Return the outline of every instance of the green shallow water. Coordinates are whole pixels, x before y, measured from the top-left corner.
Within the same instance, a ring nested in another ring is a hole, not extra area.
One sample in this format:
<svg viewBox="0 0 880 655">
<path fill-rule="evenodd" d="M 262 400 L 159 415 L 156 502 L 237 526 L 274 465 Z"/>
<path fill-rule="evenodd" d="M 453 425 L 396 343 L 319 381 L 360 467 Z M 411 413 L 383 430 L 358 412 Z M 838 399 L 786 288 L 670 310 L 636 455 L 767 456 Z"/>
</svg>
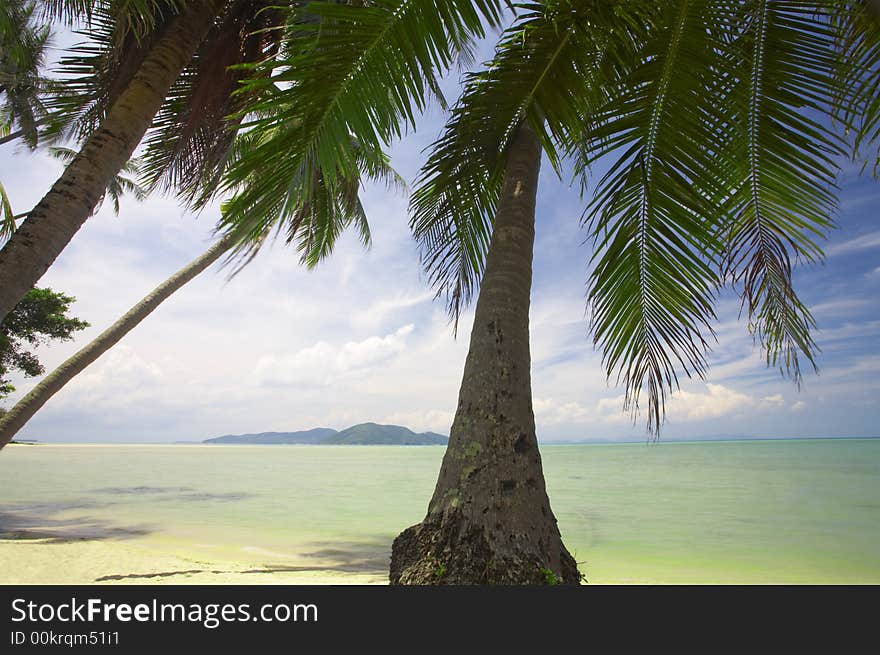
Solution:
<svg viewBox="0 0 880 655">
<path fill-rule="evenodd" d="M 186 552 L 205 560 L 270 564 L 323 563 L 340 572 L 382 574 L 391 540 L 400 530 L 422 519 L 443 455 L 442 447 L 248 446 L 53 446 L 11 447 L 0 453 L 0 477 L 5 495 L 0 507 L 0 536 L 20 549 L 60 548 L 67 542 L 92 540 L 146 547 L 147 552 Z M 550 500 L 566 543 L 592 583 L 880 583 L 880 440 L 800 440 L 786 441 L 542 446 Z M 24 540 L 54 535 L 55 544 Z"/>
</svg>

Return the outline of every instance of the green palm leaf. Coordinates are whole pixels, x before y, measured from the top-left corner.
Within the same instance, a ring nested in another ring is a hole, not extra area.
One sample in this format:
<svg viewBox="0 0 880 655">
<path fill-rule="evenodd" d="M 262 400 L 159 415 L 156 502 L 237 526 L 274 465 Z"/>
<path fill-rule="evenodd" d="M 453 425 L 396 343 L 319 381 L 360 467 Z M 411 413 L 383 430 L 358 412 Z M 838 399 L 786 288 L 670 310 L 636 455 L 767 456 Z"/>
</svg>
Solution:
<svg viewBox="0 0 880 655">
<path fill-rule="evenodd" d="M 241 113 L 249 99 L 247 94 L 235 93 L 249 76 L 271 70 L 271 58 L 278 54 L 285 12 L 280 8 L 245 2 L 233 6 L 208 36 L 190 66 L 186 68 L 171 89 L 148 134 L 143 155 L 143 182 L 148 188 L 175 192 L 187 202 L 194 203 L 198 197 L 215 189 L 242 118 Z"/>
<path fill-rule="evenodd" d="M 3 185 L 0 182 L 0 244 L 4 243 L 12 234 L 16 228 L 16 219 L 10 201 Z"/>
<path fill-rule="evenodd" d="M 748 4 L 743 20 L 744 29 L 731 46 L 738 55 L 732 75 L 739 81 L 728 99 L 734 129 L 729 154 L 733 173 L 729 223 L 725 227 L 726 250 L 725 275 L 743 287 L 743 304 L 753 330 L 765 350 L 768 365 L 777 366 L 800 381 L 800 355 L 815 366 L 816 345 L 810 333 L 816 322 L 791 285 L 792 266 L 799 260 L 818 261 L 823 255 L 817 242 L 832 226 L 837 205 L 836 192 L 837 159 L 844 154 L 843 143 L 828 123 L 812 117 L 804 109 L 828 116 L 837 112 L 838 85 L 834 30 L 824 2 L 785 3 L 760 0 Z"/>
<path fill-rule="evenodd" d="M 880 175 L 880 8 L 855 0 L 841 0 L 830 18 L 838 32 L 838 80 L 842 87 L 839 107 L 835 107 L 837 118 L 853 132 L 853 157 L 863 161 L 863 169 L 869 165 L 875 177 Z"/>
<path fill-rule="evenodd" d="M 38 145 L 38 127 L 48 113 L 43 98 L 49 82 L 43 76 L 47 48 L 50 40 L 49 26 L 38 23 L 36 3 L 11 0 L 0 5 L 0 124 L 3 128 L 3 137 L 15 130 L 31 149 Z"/>
<path fill-rule="evenodd" d="M 352 139 L 349 145 L 358 166 L 356 175 L 350 176 L 339 171 L 328 182 L 324 177 L 322 171 L 301 166 L 289 181 L 287 192 L 294 200 L 288 207 L 288 219 L 283 222 L 232 222 L 225 218 L 229 201 L 225 202 L 217 231 L 233 236 L 235 245 L 231 248 L 227 263 L 238 260 L 233 276 L 250 262 L 270 237 L 282 237 L 285 243 L 294 245 L 299 253 L 301 262 L 311 269 L 332 252 L 338 238 L 347 228 L 354 226 L 364 247 L 370 246 L 371 236 L 366 214 L 359 198 L 359 192 L 363 179 L 385 184 L 390 189 L 406 189 L 406 184 L 396 171 L 391 167 L 387 156 L 383 154 L 377 158 L 374 153 L 368 153 Z M 241 158 L 247 157 L 272 135 L 259 129 L 239 134 L 227 154 L 225 165 L 233 168 Z M 202 203 L 207 202 L 212 192 L 210 188 L 198 200 Z"/>
<path fill-rule="evenodd" d="M 663 419 L 668 391 L 677 385 L 679 367 L 688 375 L 704 373 L 718 276 L 715 264 L 720 247 L 715 235 L 711 198 L 720 196 L 718 169 L 714 156 L 725 145 L 724 119 L 707 90 L 715 84 L 716 55 L 724 37 L 714 27 L 720 20 L 709 3 L 684 0 L 670 3 L 655 19 L 637 66 L 616 89 L 608 103 L 594 117 L 595 125 L 578 167 L 582 172 L 599 157 L 608 156 L 613 164 L 599 182 L 586 217 L 596 245 L 588 295 L 595 341 L 602 348 L 605 367 L 625 385 L 628 408 L 636 411 L 643 391 L 648 395 L 648 428 L 656 431 Z"/>
<path fill-rule="evenodd" d="M 356 178 L 365 158 L 380 166 L 383 146 L 415 123 L 415 115 L 423 110 L 436 88 L 435 75 L 449 67 L 458 53 L 468 50 L 474 38 L 483 35 L 483 20 L 495 25 L 499 19 L 497 0 L 427 2 L 423 0 L 379 0 L 363 5 L 312 3 L 294 13 L 275 70 L 246 84 L 242 91 L 263 98 L 246 109 L 255 117 L 243 125 L 264 135 L 230 169 L 223 189 L 238 192 L 225 206 L 223 229 L 258 241 L 275 222 L 296 224 L 302 208 L 325 194 L 332 199 L 345 195 L 345 180 Z"/>
<path fill-rule="evenodd" d="M 95 3 L 91 10 L 86 28 L 73 31 L 84 40 L 67 49 L 60 61 L 56 72 L 59 80 L 49 89 L 52 93 L 47 101 L 47 108 L 51 113 L 51 119 L 43 131 L 46 138 L 55 141 L 72 140 L 81 141 L 95 130 L 112 104 L 132 79 L 150 48 L 161 35 L 161 26 L 173 16 L 173 7 L 161 2 L 162 11 L 149 19 L 154 28 L 144 33 L 136 32 L 116 7 L 103 3 Z"/>
</svg>

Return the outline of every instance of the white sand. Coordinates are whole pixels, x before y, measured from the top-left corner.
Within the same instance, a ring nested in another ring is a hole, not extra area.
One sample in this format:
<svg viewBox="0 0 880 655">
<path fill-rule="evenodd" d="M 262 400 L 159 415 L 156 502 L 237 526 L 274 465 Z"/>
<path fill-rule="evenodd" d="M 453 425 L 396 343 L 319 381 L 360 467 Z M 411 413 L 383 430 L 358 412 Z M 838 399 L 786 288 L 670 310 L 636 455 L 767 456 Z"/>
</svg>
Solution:
<svg viewBox="0 0 880 655">
<path fill-rule="evenodd" d="M 202 554 L 195 555 L 164 548 L 154 549 L 144 542 L 98 540 L 57 543 L 47 540 L 5 540 L 0 543 L 0 583 L 17 585 L 30 584 L 335 584 L 387 584 L 387 578 L 374 574 L 343 572 L 321 569 L 321 563 L 312 561 L 295 565 L 317 569 L 306 571 L 282 571 L 272 569 L 283 568 L 288 564 L 256 564 L 248 561 L 206 560 Z"/>
</svg>

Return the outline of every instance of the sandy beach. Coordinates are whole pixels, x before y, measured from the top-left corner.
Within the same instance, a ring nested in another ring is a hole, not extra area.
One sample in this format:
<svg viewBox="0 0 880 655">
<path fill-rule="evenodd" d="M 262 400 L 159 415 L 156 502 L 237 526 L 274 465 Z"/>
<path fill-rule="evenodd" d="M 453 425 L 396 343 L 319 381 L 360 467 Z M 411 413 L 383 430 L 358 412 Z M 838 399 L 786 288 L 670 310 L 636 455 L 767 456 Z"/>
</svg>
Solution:
<svg viewBox="0 0 880 655">
<path fill-rule="evenodd" d="M 264 559 L 249 560 L 244 552 L 240 561 L 212 560 L 199 555 L 176 552 L 172 548 L 160 553 L 148 545 L 115 541 L 78 541 L 58 542 L 51 539 L 37 540 L 4 540 L 0 545 L 0 567 L 3 584 L 23 585 L 30 584 L 334 584 L 386 584 L 387 577 L 375 571 L 358 572 L 332 570 L 337 564 L 332 561 L 266 564 Z"/>
<path fill-rule="evenodd" d="M 387 584 L 390 546 L 396 534 L 422 518 L 443 453 L 442 447 L 102 445 L 10 445 L 0 456 L 0 476 L 7 491 L 0 504 L 0 584 Z M 875 548 L 880 535 L 880 440 L 840 442 L 816 441 L 546 446 L 542 448 L 552 502 L 566 541 L 592 584 L 880 583 L 880 559 Z"/>
</svg>

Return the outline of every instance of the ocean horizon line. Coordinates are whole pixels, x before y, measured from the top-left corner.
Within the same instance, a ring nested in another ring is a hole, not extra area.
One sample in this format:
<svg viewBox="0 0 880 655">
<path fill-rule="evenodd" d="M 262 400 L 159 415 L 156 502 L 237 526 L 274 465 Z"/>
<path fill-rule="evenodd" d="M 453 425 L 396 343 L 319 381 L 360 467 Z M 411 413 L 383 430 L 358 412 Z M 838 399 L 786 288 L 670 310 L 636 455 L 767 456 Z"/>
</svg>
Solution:
<svg viewBox="0 0 880 655">
<path fill-rule="evenodd" d="M 880 435 L 848 435 L 842 436 L 753 437 L 749 436 L 678 438 L 665 438 L 655 439 L 651 438 L 637 439 L 539 440 L 541 446 L 577 445 L 614 445 L 637 444 L 660 445 L 674 443 L 730 443 L 780 441 L 874 440 L 880 439 Z M 391 447 L 416 447 L 421 448 L 446 447 L 446 444 L 342 444 L 280 443 L 276 444 L 258 443 L 211 443 L 199 440 L 147 441 L 45 441 L 37 439 L 15 439 L 10 445 L 81 446 L 209 446 L 213 448 L 220 447 L 282 447 L 301 446 L 305 447 L 324 446 L 343 447 L 347 446 L 364 447 L 386 446 Z"/>
</svg>

